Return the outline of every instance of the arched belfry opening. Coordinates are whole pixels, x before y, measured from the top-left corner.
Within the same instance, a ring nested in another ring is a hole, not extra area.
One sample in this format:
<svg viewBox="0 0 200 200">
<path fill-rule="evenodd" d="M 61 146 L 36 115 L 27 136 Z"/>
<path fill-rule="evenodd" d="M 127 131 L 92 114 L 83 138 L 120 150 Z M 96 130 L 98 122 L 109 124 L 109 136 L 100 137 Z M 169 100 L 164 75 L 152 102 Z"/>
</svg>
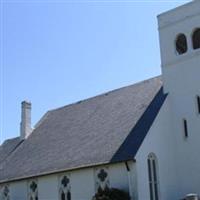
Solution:
<svg viewBox="0 0 200 200">
<path fill-rule="evenodd" d="M 200 47 L 200 28 L 197 28 L 193 33 L 192 37 L 193 49 L 199 49 Z"/>
<path fill-rule="evenodd" d="M 175 46 L 176 44 L 176 50 L 177 54 L 181 55 L 182 54 L 186 53 L 188 48 L 187 41 L 187 39 L 185 35 L 181 33 L 182 34 L 180 34 L 177 36 Z"/>
</svg>

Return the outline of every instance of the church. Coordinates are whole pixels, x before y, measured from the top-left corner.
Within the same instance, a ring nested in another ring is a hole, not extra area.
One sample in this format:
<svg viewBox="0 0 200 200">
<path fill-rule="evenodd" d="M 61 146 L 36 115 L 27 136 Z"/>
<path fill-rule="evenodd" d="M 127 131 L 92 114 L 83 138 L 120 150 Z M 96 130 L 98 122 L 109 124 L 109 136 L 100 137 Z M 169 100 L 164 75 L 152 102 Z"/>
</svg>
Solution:
<svg viewBox="0 0 200 200">
<path fill-rule="evenodd" d="M 158 16 L 158 24 L 161 58 L 162 75 L 150 79 L 72 104 L 48 111 L 32 129 L 31 122 L 31 103 L 26 101 L 22 102 L 21 113 L 21 132 L 19 137 L 7 140 L 0 146 L 0 200 L 91 200 L 99 189 L 114 188 L 125 191 L 129 194 L 131 200 L 172 200 L 189 199 L 188 193 L 200 195 L 200 71 L 200 0 L 195 0 Z M 194 196 L 190 195 L 190 199 L 198 199 Z"/>
</svg>

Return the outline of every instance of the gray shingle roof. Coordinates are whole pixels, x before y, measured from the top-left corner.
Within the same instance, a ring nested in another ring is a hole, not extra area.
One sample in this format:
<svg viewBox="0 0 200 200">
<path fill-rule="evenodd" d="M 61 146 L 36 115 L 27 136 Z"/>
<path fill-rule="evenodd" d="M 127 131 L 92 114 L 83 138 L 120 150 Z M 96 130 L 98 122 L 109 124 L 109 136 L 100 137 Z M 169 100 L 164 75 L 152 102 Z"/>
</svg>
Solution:
<svg viewBox="0 0 200 200">
<path fill-rule="evenodd" d="M 32 133 L 8 158 L 3 164 L 0 174 L 0 182 L 34 176 L 83 167 L 90 166 L 117 161 L 124 161 L 134 157 L 134 153 L 129 152 L 124 154 L 124 143 L 127 144 L 127 138 L 142 142 L 148 129 L 146 129 L 140 134 L 139 132 L 135 133 L 133 131 L 140 119 L 146 120 L 143 115 L 153 100 L 162 88 L 162 82 L 160 77 L 156 77 L 148 80 L 101 95 L 70 105 L 50 111 L 48 113 L 42 121 Z M 160 99 L 160 103 L 157 107 L 153 106 L 149 113 L 154 112 L 158 112 L 164 99 Z M 134 152 L 139 148 L 140 144 L 136 144 Z M 135 134 L 135 137 L 130 136 Z"/>
<path fill-rule="evenodd" d="M 21 137 L 17 137 L 15 138 L 6 140 L 0 147 L 0 163 L 1 163 L 18 147 L 22 141 L 20 138 Z"/>
</svg>

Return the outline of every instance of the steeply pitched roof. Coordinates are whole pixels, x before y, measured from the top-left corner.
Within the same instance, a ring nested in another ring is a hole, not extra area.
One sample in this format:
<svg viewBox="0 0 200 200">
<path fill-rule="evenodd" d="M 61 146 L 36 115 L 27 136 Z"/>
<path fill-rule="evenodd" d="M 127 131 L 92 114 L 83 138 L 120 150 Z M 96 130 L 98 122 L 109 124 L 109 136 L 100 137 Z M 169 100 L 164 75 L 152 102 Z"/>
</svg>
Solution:
<svg viewBox="0 0 200 200">
<path fill-rule="evenodd" d="M 22 141 L 20 138 L 21 137 L 17 137 L 15 138 L 6 140 L 1 146 L 0 144 L 0 163 L 2 163 L 10 154 L 14 152 L 15 149 L 19 146 Z"/>
<path fill-rule="evenodd" d="M 0 172 L 0 182 L 45 174 L 95 165 L 128 160 L 133 159 L 146 134 L 165 99 L 165 95 L 162 92 L 162 82 L 160 76 L 137 84 L 126 87 L 73 104 L 50 111 L 33 132 L 8 158 L 3 164 L 3 168 Z M 144 127 L 139 124 L 142 120 L 146 120 L 148 126 Z M 134 140 L 132 148 L 130 150 L 130 142 L 132 141 L 127 142 L 127 137 Z M 133 130 L 135 126 L 138 130 Z"/>
</svg>

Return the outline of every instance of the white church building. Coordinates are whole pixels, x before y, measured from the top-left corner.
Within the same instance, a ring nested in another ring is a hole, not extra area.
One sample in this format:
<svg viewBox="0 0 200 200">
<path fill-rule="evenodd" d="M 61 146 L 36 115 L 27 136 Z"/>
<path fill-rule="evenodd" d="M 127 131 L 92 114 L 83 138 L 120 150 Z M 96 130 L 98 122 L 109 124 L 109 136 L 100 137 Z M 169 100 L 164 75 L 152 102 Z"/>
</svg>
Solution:
<svg viewBox="0 0 200 200">
<path fill-rule="evenodd" d="M 132 200 L 180 200 L 190 193 L 200 194 L 200 0 L 195 0 L 158 16 L 158 23 L 160 42 L 162 75 L 139 83 L 56 109 L 48 111 L 32 130 L 31 125 L 31 104 L 27 101 L 22 102 L 22 110 L 21 133 L 20 137 L 7 140 L 0 146 L 0 200 L 91 200 L 99 188 L 118 188 L 128 192 Z"/>
</svg>

